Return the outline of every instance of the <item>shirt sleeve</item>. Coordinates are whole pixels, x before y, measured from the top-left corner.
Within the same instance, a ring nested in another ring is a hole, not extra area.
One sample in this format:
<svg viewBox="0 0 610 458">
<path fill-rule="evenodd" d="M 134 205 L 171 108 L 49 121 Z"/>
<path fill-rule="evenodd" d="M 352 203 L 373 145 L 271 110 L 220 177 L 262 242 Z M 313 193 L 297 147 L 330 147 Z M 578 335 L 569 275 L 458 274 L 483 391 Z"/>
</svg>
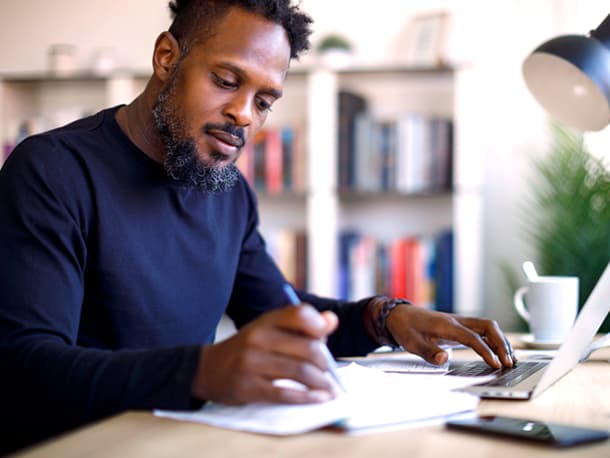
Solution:
<svg viewBox="0 0 610 458">
<path fill-rule="evenodd" d="M 371 298 L 362 299 L 356 302 L 338 301 L 333 299 L 323 298 L 300 290 L 296 292 L 302 301 L 312 304 L 315 308 L 321 311 L 329 310 L 335 313 L 339 319 L 339 325 L 336 331 L 328 337 L 328 346 L 335 357 L 350 356 L 363 356 L 379 347 L 375 340 L 371 339 L 365 329 L 363 316 L 365 306 Z"/>
<path fill-rule="evenodd" d="M 112 351 L 81 347 L 77 343 L 79 323 L 84 291 L 88 232 L 92 231 L 85 173 L 70 154 L 56 154 L 53 140 L 33 136 L 20 145 L 0 171 L 0 365 L 2 372 L 0 379 L 0 422 L 11 429 L 3 431 L 3 447 L 24 445 L 84 423 L 129 409 L 187 408 L 191 406 L 190 388 L 198 360 L 199 346 L 193 346 L 135 351 Z"/>
<path fill-rule="evenodd" d="M 249 192 L 249 211 L 250 217 L 248 229 L 244 238 L 240 260 L 233 293 L 227 312 L 238 328 L 265 312 L 287 304 L 289 299 L 285 297 L 283 286 L 286 281 L 276 264 L 267 252 L 265 242 L 258 230 L 259 221 L 255 196 Z M 337 314 L 339 321 L 338 329 L 328 338 L 328 347 L 335 356 L 353 356 L 366 354 L 379 346 L 368 335 L 364 328 L 363 311 L 369 299 L 364 299 L 357 302 L 349 302 L 320 297 L 303 291 L 296 291 L 302 302 L 308 302 L 320 311 L 329 310 Z"/>
</svg>

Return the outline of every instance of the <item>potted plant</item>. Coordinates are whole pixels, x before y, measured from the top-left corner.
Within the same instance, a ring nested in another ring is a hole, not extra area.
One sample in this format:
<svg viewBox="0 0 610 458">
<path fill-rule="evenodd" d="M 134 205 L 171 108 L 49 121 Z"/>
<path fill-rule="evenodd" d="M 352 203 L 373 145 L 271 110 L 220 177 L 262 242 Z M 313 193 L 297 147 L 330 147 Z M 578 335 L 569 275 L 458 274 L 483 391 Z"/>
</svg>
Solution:
<svg viewBox="0 0 610 458">
<path fill-rule="evenodd" d="M 341 67 L 347 65 L 351 59 L 353 46 L 347 38 L 339 34 L 331 33 L 332 34 L 325 35 L 318 43 L 316 47 L 316 53 L 321 58 L 322 62 L 331 67 Z"/>
<path fill-rule="evenodd" d="M 532 198 L 525 206 L 526 234 L 536 253 L 536 264 L 540 274 L 547 275 L 571 275 L 580 277 L 579 307 L 583 305 L 610 260 L 610 171 L 602 160 L 591 155 L 588 151 L 581 135 L 555 125 L 553 129 L 553 141 L 550 153 L 544 157 L 534 161 L 536 175 L 531 183 Z M 606 318 L 602 328 L 603 332 L 610 332 L 610 318 Z M 512 283 L 516 277 L 504 268 L 507 280 Z"/>
</svg>

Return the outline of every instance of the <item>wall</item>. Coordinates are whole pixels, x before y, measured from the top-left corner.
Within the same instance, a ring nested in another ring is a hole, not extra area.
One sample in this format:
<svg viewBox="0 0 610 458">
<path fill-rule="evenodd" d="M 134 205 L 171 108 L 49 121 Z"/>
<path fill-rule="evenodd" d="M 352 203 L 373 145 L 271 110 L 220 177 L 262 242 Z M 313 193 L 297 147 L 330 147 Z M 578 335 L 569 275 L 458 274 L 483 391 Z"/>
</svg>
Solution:
<svg viewBox="0 0 610 458">
<path fill-rule="evenodd" d="M 0 64 L 0 72 L 34 72 L 47 70 L 47 50 L 50 45 L 60 43 L 68 43 L 76 45 L 78 66 L 86 69 L 97 49 L 109 47 L 114 48 L 117 58 L 118 64 L 133 69 L 150 69 L 150 57 L 155 39 L 159 32 L 166 29 L 169 23 L 169 13 L 166 0 L 2 0 L 0 20 L 0 52 L 3 58 Z"/>
<path fill-rule="evenodd" d="M 518 324 L 498 266 L 498 260 L 505 260 L 516 268 L 531 255 L 524 241 L 523 224 L 519 218 L 520 207 L 527 196 L 527 175 L 531 170 L 529 157 L 545 153 L 548 137 L 546 117 L 527 92 L 520 75 L 520 65 L 527 53 L 544 40 L 562 33 L 584 33 L 598 25 L 608 13 L 605 2 L 593 0 L 459 0 L 375 0 L 303 0 L 302 5 L 315 19 L 314 44 L 325 32 L 338 31 L 349 36 L 355 44 L 359 59 L 401 59 L 410 18 L 417 12 L 449 8 L 454 16 L 450 52 L 455 62 L 469 68 L 469 92 L 458 95 L 469 119 L 478 121 L 466 132 L 468 144 L 472 145 L 470 166 L 482 170 L 480 186 L 484 196 L 483 261 L 484 288 L 481 292 L 486 314 L 497 319 L 508 329 Z M 170 24 L 166 0 L 3 0 L 0 19 L 0 74 L 44 71 L 47 67 L 47 48 L 52 43 L 73 43 L 77 45 L 79 66 L 86 69 L 96 49 L 113 46 L 119 65 L 138 70 L 148 70 L 154 38 Z M 588 136 L 591 145 L 603 153 L 610 148 L 610 128 L 602 133 Z"/>
</svg>

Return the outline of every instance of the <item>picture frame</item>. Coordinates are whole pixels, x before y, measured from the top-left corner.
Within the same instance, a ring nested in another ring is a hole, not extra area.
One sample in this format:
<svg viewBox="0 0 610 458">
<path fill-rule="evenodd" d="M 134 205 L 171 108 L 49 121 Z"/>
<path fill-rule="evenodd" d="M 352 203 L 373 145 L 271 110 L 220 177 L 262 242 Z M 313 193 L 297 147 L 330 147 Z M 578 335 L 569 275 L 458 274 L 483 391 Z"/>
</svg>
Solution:
<svg viewBox="0 0 610 458">
<path fill-rule="evenodd" d="M 447 55 L 448 33 L 450 16 L 447 11 L 434 12 L 418 15 L 413 18 L 408 26 L 405 47 L 405 56 L 407 64 L 416 67 L 439 67 L 447 64 Z"/>
</svg>

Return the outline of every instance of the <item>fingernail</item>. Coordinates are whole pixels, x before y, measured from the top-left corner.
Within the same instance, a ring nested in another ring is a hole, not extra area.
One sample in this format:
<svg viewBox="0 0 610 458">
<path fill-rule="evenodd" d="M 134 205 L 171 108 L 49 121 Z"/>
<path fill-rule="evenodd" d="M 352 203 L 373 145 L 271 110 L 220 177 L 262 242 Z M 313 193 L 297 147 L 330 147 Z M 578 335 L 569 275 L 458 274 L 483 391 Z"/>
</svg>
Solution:
<svg viewBox="0 0 610 458">
<path fill-rule="evenodd" d="M 311 401 L 321 403 L 330 401 L 333 398 L 330 392 L 319 390 L 313 390 L 308 393 L 308 394 Z"/>
<path fill-rule="evenodd" d="M 300 306 L 300 310 L 307 315 L 307 319 L 312 320 L 315 326 L 321 327 L 325 327 L 326 323 L 325 319 L 322 316 L 317 310 L 310 305 L 307 304 Z"/>
<path fill-rule="evenodd" d="M 447 353 L 443 351 L 441 351 L 434 355 L 434 361 L 439 365 L 444 364 L 447 360 Z"/>
<path fill-rule="evenodd" d="M 501 363 L 500 360 L 497 355 L 494 355 L 494 360 L 497 366 L 500 367 L 503 365 Z"/>
</svg>

